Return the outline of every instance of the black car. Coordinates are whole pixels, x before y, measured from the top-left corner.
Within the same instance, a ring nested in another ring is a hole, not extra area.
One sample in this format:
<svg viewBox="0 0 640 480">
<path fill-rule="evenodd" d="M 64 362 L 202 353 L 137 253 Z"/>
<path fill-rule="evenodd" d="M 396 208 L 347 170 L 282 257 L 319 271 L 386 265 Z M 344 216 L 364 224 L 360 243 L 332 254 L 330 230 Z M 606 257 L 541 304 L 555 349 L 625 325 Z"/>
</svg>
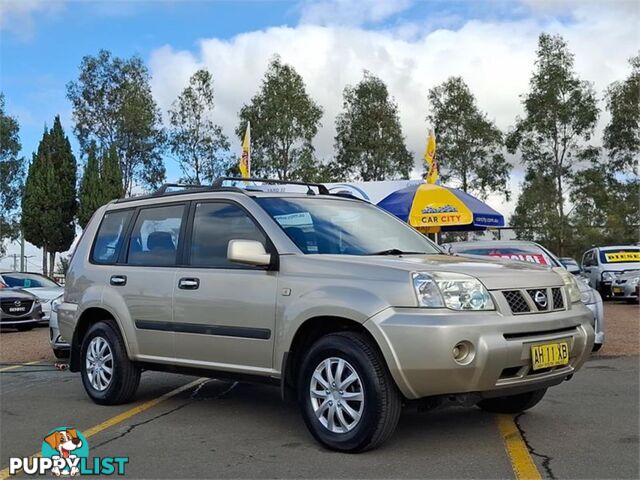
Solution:
<svg viewBox="0 0 640 480">
<path fill-rule="evenodd" d="M 40 302 L 35 296 L 25 291 L 18 289 L 0 288 L 0 327 L 13 327 L 21 331 L 31 330 L 41 319 L 43 315 Z"/>
</svg>

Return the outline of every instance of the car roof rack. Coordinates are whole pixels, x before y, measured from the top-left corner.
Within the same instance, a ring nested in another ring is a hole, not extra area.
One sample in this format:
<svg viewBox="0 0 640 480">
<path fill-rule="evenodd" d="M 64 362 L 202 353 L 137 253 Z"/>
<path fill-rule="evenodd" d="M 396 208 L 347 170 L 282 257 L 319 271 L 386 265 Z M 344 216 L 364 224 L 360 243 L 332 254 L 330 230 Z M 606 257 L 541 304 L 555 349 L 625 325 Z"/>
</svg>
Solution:
<svg viewBox="0 0 640 480">
<path fill-rule="evenodd" d="M 325 185 L 319 183 L 295 181 L 261 178 L 220 177 L 210 185 L 171 183 L 164 184 L 151 194 L 146 195 L 134 196 L 120 199 L 113 201 L 116 203 L 123 203 L 146 199 L 163 196 L 169 196 L 193 193 L 208 192 L 234 192 L 249 195 L 253 191 L 263 191 L 258 188 L 251 188 L 253 185 L 248 185 L 244 188 L 233 186 L 223 186 L 224 182 L 246 182 L 279 185 L 297 185 L 307 187 L 306 195 L 318 195 L 337 196 L 346 198 L 359 199 L 349 194 L 341 193 L 331 193 Z M 314 192 L 313 188 L 317 189 L 318 193 Z M 254 185 L 254 187 L 259 187 L 258 185 Z"/>
<path fill-rule="evenodd" d="M 213 182 L 212 186 L 214 187 L 222 188 L 225 181 L 242 182 L 259 182 L 264 184 L 283 185 L 298 185 L 307 187 L 307 195 L 316 195 L 312 188 L 317 188 L 320 195 L 330 195 L 329 191 L 325 185 L 318 183 L 295 181 L 262 178 L 258 178 L 220 177 Z"/>
</svg>

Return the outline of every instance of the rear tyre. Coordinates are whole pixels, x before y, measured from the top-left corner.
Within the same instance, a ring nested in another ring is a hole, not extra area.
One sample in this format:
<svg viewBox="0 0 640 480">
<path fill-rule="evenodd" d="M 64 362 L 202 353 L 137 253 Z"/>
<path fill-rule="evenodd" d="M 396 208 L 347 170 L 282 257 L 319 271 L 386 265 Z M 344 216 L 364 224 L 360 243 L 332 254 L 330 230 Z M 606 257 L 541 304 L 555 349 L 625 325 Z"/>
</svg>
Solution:
<svg viewBox="0 0 640 480">
<path fill-rule="evenodd" d="M 323 337 L 312 346 L 304 359 L 298 381 L 298 396 L 304 420 L 311 433 L 320 443 L 333 450 L 345 452 L 360 452 L 373 449 L 390 437 L 396 428 L 402 405 L 401 396 L 389 373 L 384 360 L 373 343 L 364 335 L 353 332 L 331 334 Z"/>
<path fill-rule="evenodd" d="M 18 331 L 23 332 L 32 330 L 35 327 L 32 325 L 20 325 L 16 327 Z"/>
<path fill-rule="evenodd" d="M 525 411 L 533 407 L 541 401 L 547 390 L 546 388 L 520 394 L 493 398 L 480 401 L 477 406 L 483 410 L 494 413 L 514 414 Z"/>
<path fill-rule="evenodd" d="M 80 367 L 83 384 L 88 395 L 96 404 L 111 405 L 128 402 L 134 395 L 139 384 L 140 376 L 140 369 L 129 360 L 122 337 L 115 323 L 111 320 L 105 320 L 97 323 L 92 326 L 84 337 L 81 348 L 81 362 Z"/>
</svg>

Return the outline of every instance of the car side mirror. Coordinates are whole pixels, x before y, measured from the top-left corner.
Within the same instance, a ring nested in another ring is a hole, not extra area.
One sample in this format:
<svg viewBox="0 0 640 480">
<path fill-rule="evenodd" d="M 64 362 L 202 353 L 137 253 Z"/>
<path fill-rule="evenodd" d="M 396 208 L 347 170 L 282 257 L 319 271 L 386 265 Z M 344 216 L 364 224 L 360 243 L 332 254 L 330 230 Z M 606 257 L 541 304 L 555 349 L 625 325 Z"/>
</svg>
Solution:
<svg viewBox="0 0 640 480">
<path fill-rule="evenodd" d="M 271 264 L 271 254 L 267 253 L 262 243 L 258 241 L 250 240 L 232 240 L 228 242 L 227 259 L 232 262 L 260 266 L 267 266 Z"/>
</svg>

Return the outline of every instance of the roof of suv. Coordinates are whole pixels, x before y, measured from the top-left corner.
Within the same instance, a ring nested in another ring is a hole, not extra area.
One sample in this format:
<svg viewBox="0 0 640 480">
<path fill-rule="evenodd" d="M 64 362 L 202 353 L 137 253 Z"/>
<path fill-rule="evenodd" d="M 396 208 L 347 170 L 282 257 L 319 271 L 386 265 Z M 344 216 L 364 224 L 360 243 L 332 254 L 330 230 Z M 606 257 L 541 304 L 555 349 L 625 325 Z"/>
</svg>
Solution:
<svg viewBox="0 0 640 480">
<path fill-rule="evenodd" d="M 273 197 L 277 198 L 286 197 L 308 198 L 317 196 L 361 200 L 356 197 L 345 193 L 330 193 L 323 184 L 255 178 L 243 179 L 232 177 L 224 177 L 217 180 L 210 186 L 196 185 L 168 184 L 164 185 L 154 193 L 146 195 L 135 196 L 116 200 L 112 202 L 116 204 L 187 195 L 199 195 L 204 196 L 214 193 L 232 193 L 245 195 L 252 198 Z M 224 181 L 230 181 L 235 183 L 244 182 L 250 182 L 254 185 L 247 185 L 244 189 L 237 186 L 224 186 Z M 284 185 L 292 185 L 307 190 L 297 192 L 284 190 Z M 255 185 L 259 181 L 263 185 Z M 283 190 L 272 190 L 278 188 Z"/>
</svg>

